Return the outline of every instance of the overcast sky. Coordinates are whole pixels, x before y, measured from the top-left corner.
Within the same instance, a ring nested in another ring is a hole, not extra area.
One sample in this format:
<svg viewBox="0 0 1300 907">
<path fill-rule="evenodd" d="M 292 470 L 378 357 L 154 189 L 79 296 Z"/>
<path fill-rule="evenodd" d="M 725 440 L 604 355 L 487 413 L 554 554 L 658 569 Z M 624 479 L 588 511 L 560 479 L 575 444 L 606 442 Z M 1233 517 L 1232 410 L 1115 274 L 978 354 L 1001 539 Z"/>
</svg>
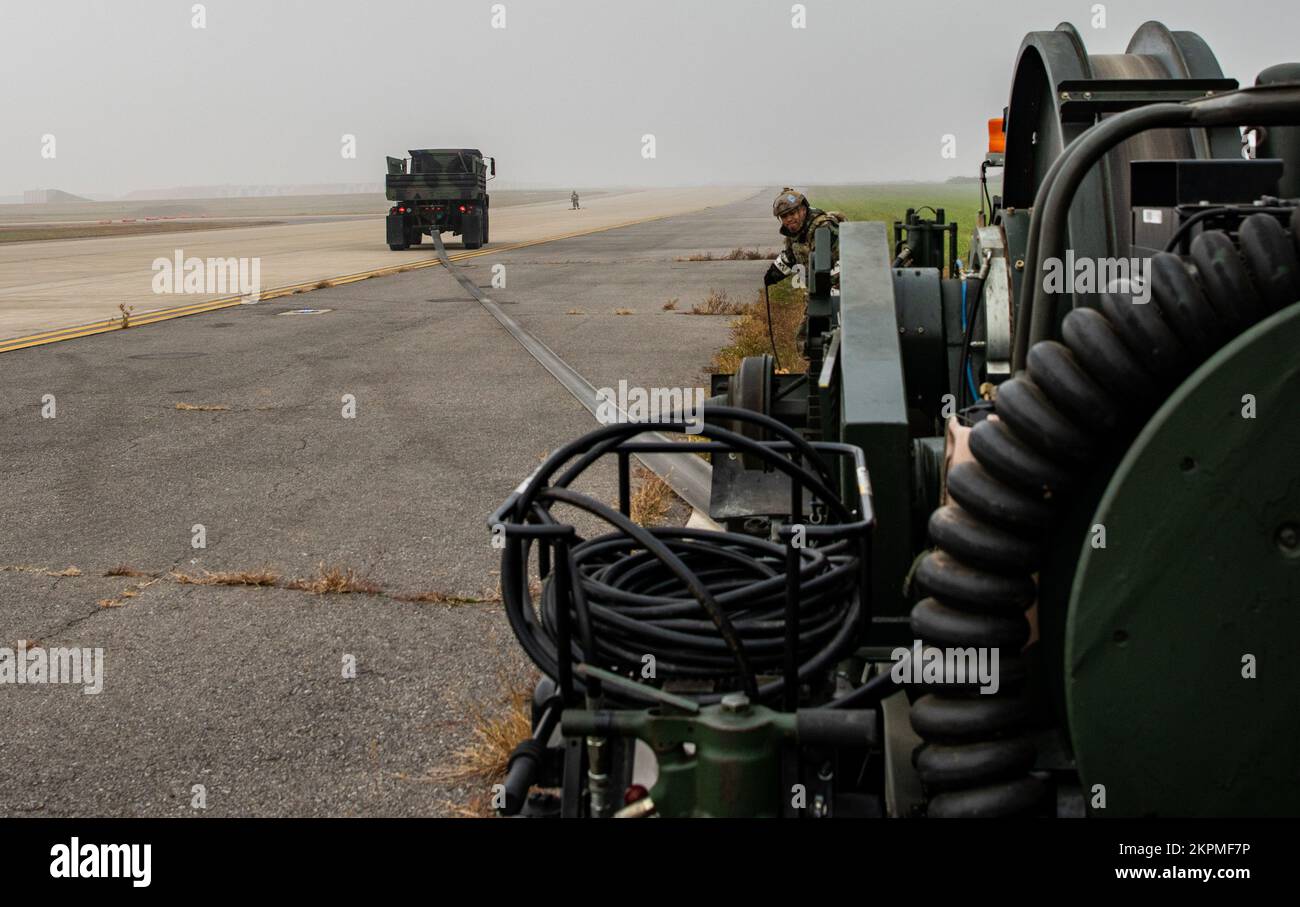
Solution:
<svg viewBox="0 0 1300 907">
<path fill-rule="evenodd" d="M 978 2 L 805 0 L 807 29 L 793 29 L 790 0 L 503 0 L 506 28 L 492 28 L 494 0 L 209 0 L 203 29 L 192 27 L 194 0 L 0 0 L 0 196 L 40 187 L 103 195 L 180 185 L 375 182 L 382 180 L 385 156 L 415 147 L 474 146 L 497 157 L 503 183 L 552 186 L 821 183 L 975 175 L 984 152 L 986 120 L 1005 105 L 1015 56 L 1025 32 L 1072 21 L 1092 53 L 1121 53 L 1135 28 L 1148 18 L 1202 34 L 1229 76 L 1248 84 L 1263 66 L 1300 57 L 1300 5 L 1293 0 L 1121 0 L 1106 3 L 1106 29 L 1091 28 L 1093 2 L 982 0 Z M 956 159 L 940 157 L 943 135 L 956 135 Z M 356 159 L 341 156 L 344 134 L 356 135 Z M 42 136 L 55 136 L 55 159 L 42 158 Z M 655 135 L 655 159 L 641 156 L 644 134 Z"/>
</svg>

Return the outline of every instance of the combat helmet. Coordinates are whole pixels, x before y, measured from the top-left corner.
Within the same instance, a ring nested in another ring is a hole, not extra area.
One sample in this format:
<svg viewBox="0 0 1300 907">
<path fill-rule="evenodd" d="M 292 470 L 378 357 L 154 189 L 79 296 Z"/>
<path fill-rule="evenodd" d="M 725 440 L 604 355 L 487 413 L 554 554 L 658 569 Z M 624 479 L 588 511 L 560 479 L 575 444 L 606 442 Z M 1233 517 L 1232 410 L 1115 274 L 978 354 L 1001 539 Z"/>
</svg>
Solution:
<svg viewBox="0 0 1300 907">
<path fill-rule="evenodd" d="M 790 187 L 785 187 L 773 202 L 773 215 L 779 218 L 801 206 L 807 205 L 807 199 L 802 193 Z"/>
</svg>

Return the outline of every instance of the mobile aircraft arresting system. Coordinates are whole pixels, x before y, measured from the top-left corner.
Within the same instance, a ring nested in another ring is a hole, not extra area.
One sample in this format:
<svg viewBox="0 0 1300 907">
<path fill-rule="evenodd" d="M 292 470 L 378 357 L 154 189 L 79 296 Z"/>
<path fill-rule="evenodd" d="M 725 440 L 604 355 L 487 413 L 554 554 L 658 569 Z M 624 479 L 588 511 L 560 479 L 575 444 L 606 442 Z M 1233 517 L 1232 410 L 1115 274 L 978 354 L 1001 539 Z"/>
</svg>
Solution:
<svg viewBox="0 0 1300 907">
<path fill-rule="evenodd" d="M 746 358 L 733 375 L 715 375 L 702 429 L 679 421 L 606 425 L 554 452 L 489 519 L 504 539 L 501 579 L 506 612 L 521 646 L 544 675 L 535 692 L 532 736 L 514 751 L 498 805 L 503 814 L 578 816 L 1120 816 L 1300 814 L 1300 661 L 1291 650 L 1300 626 L 1300 63 L 1269 67 L 1247 88 L 1226 77 L 1200 36 L 1148 21 L 1120 55 L 1091 55 L 1068 23 L 1023 39 L 1004 116 L 992 122 L 988 167 L 1004 168 L 1000 194 L 986 190 L 963 267 L 943 241 L 952 226 L 911 213 L 890 238 L 881 222 L 840 225 L 840 292 L 833 292 L 828 242 L 818 242 L 808 282 L 804 373 L 785 373 L 768 355 Z M 710 528 L 640 526 L 630 519 L 630 461 L 667 454 L 711 460 Z M 617 505 L 576 490 L 587 476 L 618 475 Z"/>
</svg>

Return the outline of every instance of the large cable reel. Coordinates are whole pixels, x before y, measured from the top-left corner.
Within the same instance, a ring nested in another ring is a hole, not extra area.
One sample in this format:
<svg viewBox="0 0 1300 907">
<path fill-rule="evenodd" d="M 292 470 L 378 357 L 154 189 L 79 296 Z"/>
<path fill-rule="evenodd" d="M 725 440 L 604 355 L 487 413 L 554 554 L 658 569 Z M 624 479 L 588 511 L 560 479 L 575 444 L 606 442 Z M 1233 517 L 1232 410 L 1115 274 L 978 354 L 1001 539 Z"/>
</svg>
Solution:
<svg viewBox="0 0 1300 907">
<path fill-rule="evenodd" d="M 1118 112 L 1151 103 L 1184 101 L 1237 88 L 1236 80 L 1225 79 L 1216 58 L 1204 40 L 1191 31 L 1172 31 L 1159 22 L 1146 22 L 1134 34 L 1124 54 L 1088 54 L 1076 28 L 1065 22 L 1052 31 L 1029 33 L 1019 51 L 1005 123 L 1006 135 L 1003 205 L 1010 212 L 1032 208 L 1037 190 L 1067 146 L 1084 131 Z M 1082 183 L 1069 210 L 1067 247 L 1081 258 L 1129 257 L 1131 242 L 1129 163 L 1136 160 L 1231 158 L 1240 155 L 1240 135 L 1234 127 L 1205 129 L 1163 129 L 1144 132 L 1116 146 Z M 1069 293 L 1057 299 L 1059 318 L 1071 308 Z M 1079 301 L 1094 308 L 1100 300 L 1092 298 Z"/>
</svg>

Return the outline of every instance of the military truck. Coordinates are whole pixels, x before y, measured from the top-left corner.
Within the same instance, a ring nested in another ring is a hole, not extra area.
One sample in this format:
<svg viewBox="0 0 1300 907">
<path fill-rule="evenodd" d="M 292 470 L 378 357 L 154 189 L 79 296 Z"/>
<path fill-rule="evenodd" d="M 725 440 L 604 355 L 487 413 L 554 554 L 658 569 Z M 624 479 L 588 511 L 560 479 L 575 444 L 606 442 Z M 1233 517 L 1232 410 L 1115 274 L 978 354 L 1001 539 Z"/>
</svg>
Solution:
<svg viewBox="0 0 1300 907">
<path fill-rule="evenodd" d="M 485 183 L 496 174 L 495 158 L 485 158 L 477 148 L 409 150 L 409 159 L 387 157 L 386 197 L 393 202 L 386 219 L 386 236 L 390 250 L 400 251 L 421 243 L 423 235 L 449 232 L 461 236 L 465 249 L 477 249 L 489 241 L 489 198 Z"/>
</svg>

